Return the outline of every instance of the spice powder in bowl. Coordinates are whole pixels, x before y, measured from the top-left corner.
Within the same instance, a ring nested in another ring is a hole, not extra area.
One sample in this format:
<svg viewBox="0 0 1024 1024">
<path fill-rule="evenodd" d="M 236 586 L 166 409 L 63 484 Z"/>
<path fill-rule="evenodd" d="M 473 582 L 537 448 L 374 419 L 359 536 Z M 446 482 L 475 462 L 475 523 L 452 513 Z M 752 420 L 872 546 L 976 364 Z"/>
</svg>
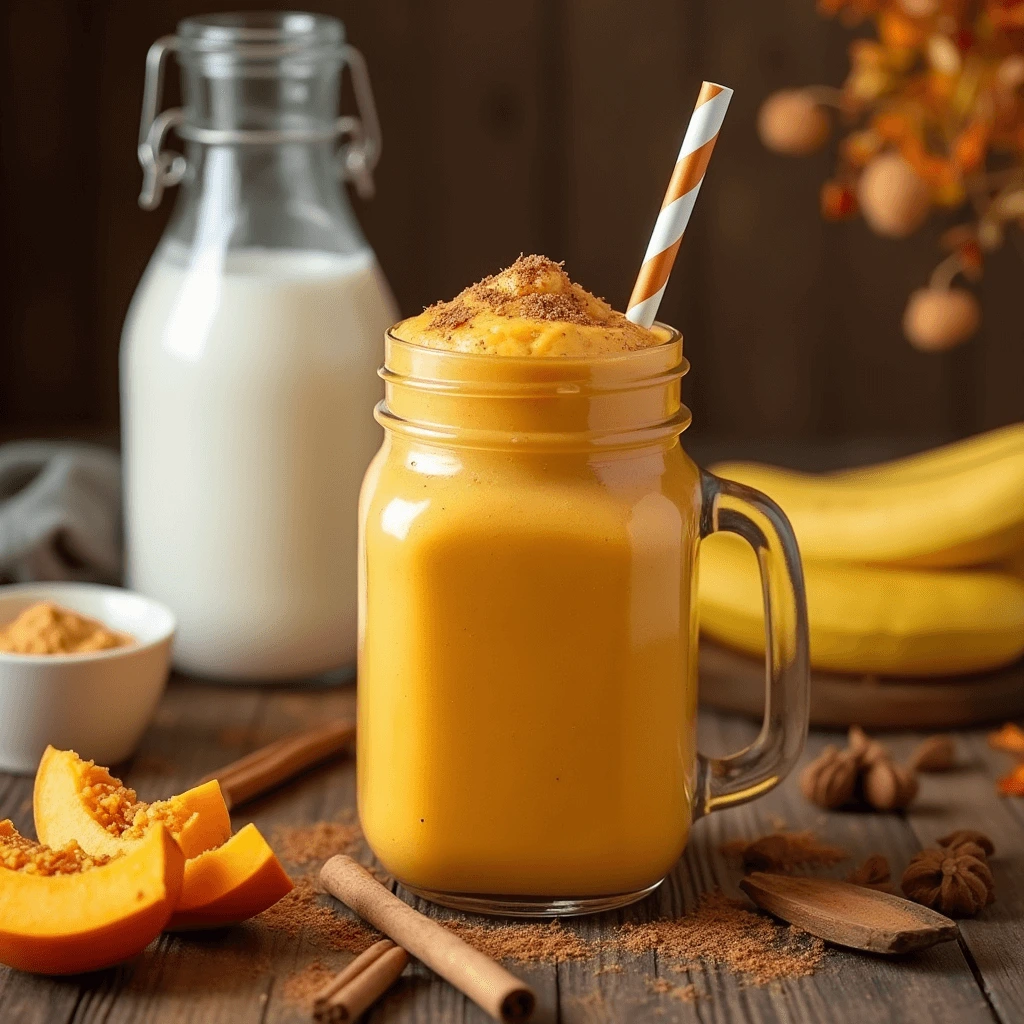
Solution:
<svg viewBox="0 0 1024 1024">
<path fill-rule="evenodd" d="M 20 613 L 14 621 L 0 628 L 0 652 L 24 655 L 59 655 L 92 653 L 130 645 L 135 642 L 131 635 L 110 629 L 100 622 L 53 603 L 44 601 L 32 605 Z"/>
<path fill-rule="evenodd" d="M 176 625 L 173 613 L 158 601 L 122 588 L 82 582 L 0 585 L 0 771 L 33 774 L 47 745 L 72 750 L 100 764 L 118 763 L 133 753 L 154 713 L 168 676 L 172 643 Z"/>
</svg>

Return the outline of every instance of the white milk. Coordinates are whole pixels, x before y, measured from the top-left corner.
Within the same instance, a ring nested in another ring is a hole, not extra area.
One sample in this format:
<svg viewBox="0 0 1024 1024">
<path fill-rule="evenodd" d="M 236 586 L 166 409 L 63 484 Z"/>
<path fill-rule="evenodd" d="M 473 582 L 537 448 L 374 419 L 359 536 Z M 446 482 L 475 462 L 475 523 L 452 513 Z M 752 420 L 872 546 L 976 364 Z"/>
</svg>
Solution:
<svg viewBox="0 0 1024 1024">
<path fill-rule="evenodd" d="M 204 267 L 202 258 L 188 270 L 158 252 L 136 294 L 125 327 L 122 349 L 122 400 L 129 586 L 170 606 L 179 619 L 174 661 L 182 670 L 204 676 L 257 680 L 299 677 L 354 663 L 356 652 L 357 566 L 357 500 L 362 476 L 382 437 L 371 412 L 383 389 L 375 371 L 382 360 L 383 331 L 398 318 L 389 292 L 369 250 L 350 256 L 287 250 L 251 249 L 230 254 L 226 266 Z"/>
</svg>

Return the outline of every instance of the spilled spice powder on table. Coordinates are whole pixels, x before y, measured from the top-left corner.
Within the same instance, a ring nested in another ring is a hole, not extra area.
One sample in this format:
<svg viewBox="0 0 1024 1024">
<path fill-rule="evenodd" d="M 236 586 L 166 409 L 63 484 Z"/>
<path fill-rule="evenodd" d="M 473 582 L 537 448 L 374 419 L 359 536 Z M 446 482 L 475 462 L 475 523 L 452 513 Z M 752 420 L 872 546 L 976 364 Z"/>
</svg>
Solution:
<svg viewBox="0 0 1024 1024">
<path fill-rule="evenodd" d="M 493 959 L 526 962 L 556 962 L 591 959 L 604 950 L 640 955 L 654 951 L 664 959 L 692 964 L 697 960 L 723 965 L 759 984 L 812 974 L 824 957 L 824 943 L 798 929 L 777 924 L 742 901 L 730 899 L 719 891 L 703 895 L 693 913 L 673 919 L 661 919 L 646 923 L 622 925 L 611 938 L 590 942 L 557 921 L 547 924 L 485 925 L 456 920 L 442 923 L 457 935 Z M 622 972 L 620 965 L 612 964 L 597 968 L 595 975 Z"/>
<path fill-rule="evenodd" d="M 840 847 L 821 842 L 813 832 L 806 830 L 798 832 L 777 832 L 763 836 L 753 842 L 742 839 L 732 840 L 722 844 L 719 848 L 720 853 L 732 864 L 750 870 L 786 873 L 802 867 L 829 867 L 849 858 L 849 852 Z"/>
<path fill-rule="evenodd" d="M 325 964 L 319 960 L 311 963 L 301 970 L 289 976 L 283 987 L 283 994 L 286 1001 L 311 1008 L 314 997 L 335 973 Z"/>
<path fill-rule="evenodd" d="M 317 890 L 308 878 L 295 879 L 295 888 L 274 905 L 255 918 L 270 929 L 283 932 L 292 938 L 302 933 L 314 946 L 355 954 L 361 953 L 381 937 L 376 931 L 319 903 Z"/>
<path fill-rule="evenodd" d="M 217 938 L 216 933 L 194 933 L 187 938 L 181 937 L 174 940 L 173 955 L 176 967 L 173 971 L 161 970 L 162 961 L 155 957 L 143 957 L 138 969 L 145 976 L 154 975 L 152 984 L 158 986 L 161 995 L 194 998 L 197 992 L 240 992 L 251 987 L 256 978 L 272 973 L 272 961 L 267 952 L 254 947 L 246 933 L 249 926 L 244 926 L 230 937 Z M 242 946 L 226 944 L 238 941 Z M 135 974 L 136 982 L 141 975 Z"/>
<path fill-rule="evenodd" d="M 569 928 L 565 928 L 557 920 L 546 924 L 522 924 L 492 925 L 474 924 L 467 921 L 454 920 L 440 922 L 465 941 L 493 959 L 551 963 L 587 959 L 596 953 L 595 944 L 589 943 Z"/>
<path fill-rule="evenodd" d="M 321 821 L 309 825 L 277 828 L 272 835 L 272 845 L 282 858 L 292 864 L 301 865 L 325 861 L 336 854 L 350 852 L 362 839 L 361 829 L 356 821 L 355 820 Z"/>
<path fill-rule="evenodd" d="M 661 994 L 667 994 L 683 1002 L 692 1003 L 696 1001 L 697 994 L 695 985 L 691 984 L 680 986 L 675 985 L 667 979 L 661 978 L 646 978 L 646 982 L 651 991 Z"/>
<path fill-rule="evenodd" d="M 603 1021 L 609 1020 L 609 1011 L 607 1001 L 603 993 L 598 990 L 593 990 L 582 995 L 576 996 L 571 995 L 567 997 L 568 1001 L 578 1007 L 586 1013 L 586 1020 Z"/>
<path fill-rule="evenodd" d="M 754 912 L 742 902 L 728 898 L 720 891 L 704 894 L 693 913 L 679 918 L 658 920 L 641 924 L 626 923 L 618 930 L 617 940 L 627 951 L 637 954 L 655 952 L 661 957 L 691 962 L 698 959 L 726 966 L 738 973 L 746 975 L 756 984 L 765 984 L 779 979 L 805 976 L 814 972 L 824 957 L 824 942 L 795 928 L 777 925 L 771 918 Z"/>
</svg>

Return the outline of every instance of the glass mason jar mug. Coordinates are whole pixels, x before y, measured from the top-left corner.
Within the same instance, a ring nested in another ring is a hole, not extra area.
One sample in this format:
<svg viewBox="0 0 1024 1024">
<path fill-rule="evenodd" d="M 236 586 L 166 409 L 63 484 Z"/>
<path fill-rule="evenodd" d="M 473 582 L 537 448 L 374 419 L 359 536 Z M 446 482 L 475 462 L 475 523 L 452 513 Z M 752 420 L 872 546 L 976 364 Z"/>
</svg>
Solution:
<svg viewBox="0 0 1024 1024">
<path fill-rule="evenodd" d="M 754 798 L 774 787 L 792 767 L 806 736 L 809 683 L 805 594 L 796 540 L 784 515 L 767 496 L 698 470 L 679 442 L 691 416 L 680 400 L 680 379 L 687 369 L 678 332 L 669 332 L 661 347 L 589 359 L 530 359 L 440 351 L 386 336 L 385 399 L 377 408 L 386 439 L 366 474 L 360 502 L 360 616 L 358 792 L 362 830 L 377 857 L 407 888 L 435 902 L 471 911 L 526 915 L 575 914 L 625 905 L 658 886 L 682 852 L 695 817 Z M 696 566 L 700 538 L 720 529 L 740 534 L 755 548 L 762 569 L 768 639 L 766 720 L 755 744 L 729 758 L 706 758 L 696 750 L 697 664 Z"/>
</svg>

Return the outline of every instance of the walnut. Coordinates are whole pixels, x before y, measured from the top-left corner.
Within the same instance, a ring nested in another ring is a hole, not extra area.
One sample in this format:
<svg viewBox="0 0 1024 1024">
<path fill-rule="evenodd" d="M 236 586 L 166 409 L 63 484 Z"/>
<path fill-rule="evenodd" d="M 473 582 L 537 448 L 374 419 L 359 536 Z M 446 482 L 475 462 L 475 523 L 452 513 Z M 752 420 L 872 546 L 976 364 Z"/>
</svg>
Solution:
<svg viewBox="0 0 1024 1024">
<path fill-rule="evenodd" d="M 839 750 L 830 744 L 820 755 L 806 766 L 800 777 L 801 790 L 806 799 L 819 806 L 828 809 L 840 808 L 850 802 L 853 798 L 858 777 L 858 767 L 856 759 L 847 752 Z"/>
<path fill-rule="evenodd" d="M 932 772 L 947 771 L 956 765 L 956 751 L 953 737 L 947 734 L 939 734 L 927 738 L 919 745 L 911 757 L 909 763 L 910 767 L 917 771 Z"/>
<path fill-rule="evenodd" d="M 898 765 L 887 759 L 880 759 L 871 764 L 863 778 L 864 799 L 874 808 L 881 811 L 901 810 L 908 806 L 918 792 L 918 782 L 915 774 L 911 769 Z"/>
<path fill-rule="evenodd" d="M 901 887 L 907 898 L 953 917 L 972 916 L 994 899 L 994 882 L 982 848 L 973 843 L 966 842 L 955 850 L 933 848 L 920 851 L 911 860 L 901 880 Z"/>
<path fill-rule="evenodd" d="M 848 751 L 857 761 L 859 766 L 863 768 L 869 767 L 879 760 L 890 760 L 891 756 L 887 748 L 882 744 L 868 737 L 861 727 L 854 725 L 849 728 L 848 739 Z"/>
<path fill-rule="evenodd" d="M 891 891 L 891 872 L 887 858 L 880 854 L 872 854 L 861 865 L 849 873 L 846 880 L 854 884 L 886 891 Z"/>
<path fill-rule="evenodd" d="M 937 840 L 939 846 L 946 848 L 952 853 L 966 843 L 973 843 L 982 849 L 986 856 L 992 856 L 995 852 L 994 844 L 990 838 L 982 832 L 972 829 L 959 829 Z"/>
<path fill-rule="evenodd" d="M 830 745 L 813 761 L 806 766 L 800 777 L 801 792 L 810 802 L 827 809 L 835 809 L 863 801 L 879 811 L 901 810 L 909 805 L 918 792 L 918 781 L 913 768 L 897 765 L 885 745 L 868 737 L 860 727 L 855 725 L 849 729 L 849 744 L 846 750 L 840 751 Z"/>
</svg>

